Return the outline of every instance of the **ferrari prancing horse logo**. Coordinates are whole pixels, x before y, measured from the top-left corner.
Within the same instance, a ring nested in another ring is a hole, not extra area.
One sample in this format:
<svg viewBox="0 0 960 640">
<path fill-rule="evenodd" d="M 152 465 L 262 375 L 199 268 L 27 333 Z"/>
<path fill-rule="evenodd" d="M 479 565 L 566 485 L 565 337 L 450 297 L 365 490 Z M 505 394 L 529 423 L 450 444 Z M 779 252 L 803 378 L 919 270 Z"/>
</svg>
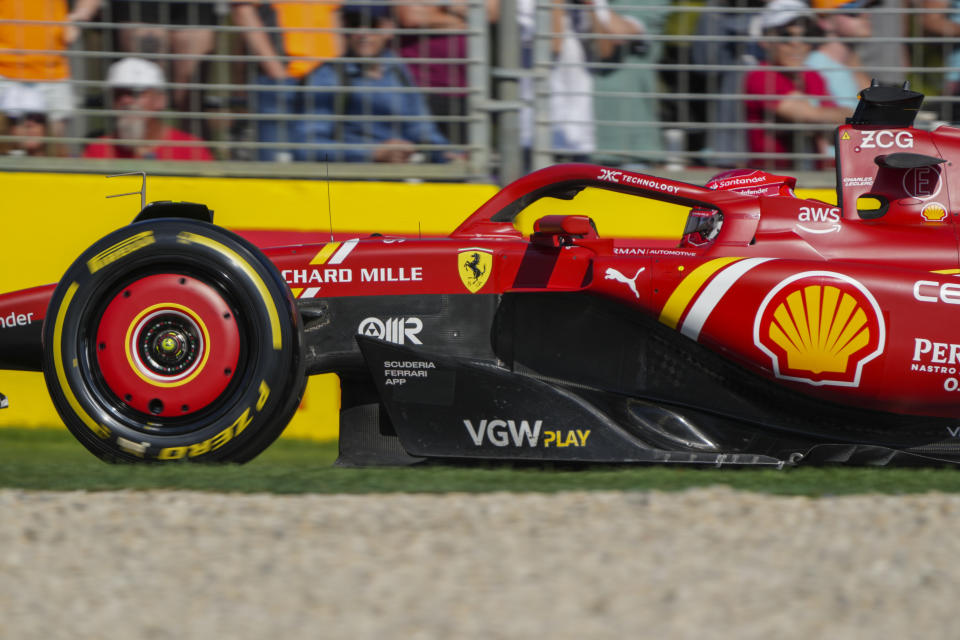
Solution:
<svg viewBox="0 0 960 640">
<path fill-rule="evenodd" d="M 460 277 L 464 285 L 472 294 L 481 290 L 488 280 L 492 271 L 492 252 L 489 248 L 473 248 L 461 249 L 458 253 L 458 261 Z"/>
</svg>

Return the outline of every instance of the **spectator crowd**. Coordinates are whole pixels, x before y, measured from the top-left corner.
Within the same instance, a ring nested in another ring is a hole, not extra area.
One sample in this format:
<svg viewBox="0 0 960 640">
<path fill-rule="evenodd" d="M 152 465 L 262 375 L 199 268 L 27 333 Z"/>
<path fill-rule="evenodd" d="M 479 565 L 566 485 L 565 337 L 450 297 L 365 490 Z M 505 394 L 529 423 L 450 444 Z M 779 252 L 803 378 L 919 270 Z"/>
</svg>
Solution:
<svg viewBox="0 0 960 640">
<path fill-rule="evenodd" d="M 471 70 L 497 68 L 502 49 L 500 0 L 310 0 L 275 2 L 268 0 L 0 0 L 0 129 L 5 152 L 11 155 L 184 161 L 255 160 L 266 162 L 458 162 L 478 143 L 469 128 L 490 101 L 470 84 Z M 875 76 L 888 82 L 919 78 L 920 89 L 940 99 L 937 117 L 948 122 L 960 120 L 960 46 L 960 0 L 730 0 L 710 0 L 700 10 L 662 0 L 516 0 L 521 67 L 548 60 L 543 74 L 520 74 L 520 127 L 514 143 L 530 158 L 535 139 L 556 158 L 629 166 L 665 163 L 679 152 L 681 165 L 762 166 L 777 168 L 823 168 L 830 157 L 830 129 L 853 113 L 858 94 Z M 479 14 L 487 20 L 490 67 L 469 47 Z M 941 72 L 912 75 L 911 61 Z M 931 46 L 907 45 L 909 35 L 929 38 Z M 550 136 L 534 136 L 546 120 Z"/>
</svg>

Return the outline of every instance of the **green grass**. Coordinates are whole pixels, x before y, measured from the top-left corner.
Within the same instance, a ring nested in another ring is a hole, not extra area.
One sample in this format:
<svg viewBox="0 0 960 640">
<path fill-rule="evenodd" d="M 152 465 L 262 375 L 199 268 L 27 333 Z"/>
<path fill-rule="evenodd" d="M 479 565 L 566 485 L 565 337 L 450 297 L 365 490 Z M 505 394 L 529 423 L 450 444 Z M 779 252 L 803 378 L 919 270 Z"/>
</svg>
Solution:
<svg viewBox="0 0 960 640">
<path fill-rule="evenodd" d="M 669 467 L 594 467 L 582 469 L 548 466 L 489 465 L 477 468 L 438 466 L 404 468 L 346 469 L 332 467 L 337 454 L 335 443 L 325 444 L 287 439 L 278 441 L 253 462 L 245 465 L 108 465 L 93 457 L 64 430 L 0 429 L 0 487 L 40 490 L 114 490 L 177 489 L 234 492 L 308 493 L 469 492 L 515 491 L 549 492 L 575 490 L 654 490 L 671 491 L 713 485 L 726 485 L 736 489 L 774 494 L 818 496 L 875 492 L 897 494 L 933 491 L 960 492 L 960 472 L 952 469 L 921 469 L 800 468 L 781 471 L 749 469 L 700 469 Z"/>
</svg>

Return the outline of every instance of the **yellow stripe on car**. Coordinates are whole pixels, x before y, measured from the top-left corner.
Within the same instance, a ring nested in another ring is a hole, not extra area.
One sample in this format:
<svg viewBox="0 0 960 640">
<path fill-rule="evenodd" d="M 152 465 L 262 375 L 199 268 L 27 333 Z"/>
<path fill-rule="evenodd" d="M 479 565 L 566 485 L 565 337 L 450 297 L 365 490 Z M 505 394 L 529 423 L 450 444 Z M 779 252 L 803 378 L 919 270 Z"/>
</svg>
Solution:
<svg viewBox="0 0 960 640">
<path fill-rule="evenodd" d="M 711 276 L 722 268 L 732 263 L 744 259 L 741 257 L 726 257 L 715 259 L 705 263 L 696 268 L 685 277 L 669 297 L 659 317 L 659 321 L 671 328 L 675 329 L 691 301 L 704 284 Z"/>
<path fill-rule="evenodd" d="M 333 255 L 342 243 L 338 241 L 326 243 L 310 262 L 310 265 L 323 264 Z"/>
</svg>

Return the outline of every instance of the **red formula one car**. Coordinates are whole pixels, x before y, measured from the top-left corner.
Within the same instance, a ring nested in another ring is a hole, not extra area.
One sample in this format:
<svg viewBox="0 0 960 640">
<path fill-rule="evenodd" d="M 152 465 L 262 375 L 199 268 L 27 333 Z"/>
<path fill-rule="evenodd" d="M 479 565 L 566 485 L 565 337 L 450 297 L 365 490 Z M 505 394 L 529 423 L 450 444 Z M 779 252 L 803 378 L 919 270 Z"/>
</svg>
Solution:
<svg viewBox="0 0 960 640">
<path fill-rule="evenodd" d="M 960 157 L 960 130 L 919 131 L 910 125 L 923 97 L 905 89 L 874 87 L 864 91 L 855 116 L 837 131 L 838 206 L 794 196 L 792 179 L 744 169 L 719 176 L 707 187 L 589 164 L 560 165 L 536 172 L 505 187 L 444 238 L 370 237 L 261 250 L 214 224 L 206 206 L 158 202 L 144 208 L 132 224 L 101 239 L 75 261 L 58 284 L 0 296 L 0 367 L 43 370 L 52 399 L 70 431 L 91 451 L 105 460 L 250 460 L 276 438 L 296 409 L 307 375 L 335 371 L 342 379 L 341 464 L 402 464 L 431 459 L 766 465 L 835 462 L 863 464 L 960 462 L 960 336 L 953 322 L 960 312 L 957 214 L 949 194 L 960 193 L 960 178 L 948 158 Z M 650 198 L 691 209 L 684 235 L 673 240 L 603 237 L 588 215 L 544 216 L 526 238 L 513 225 L 518 211 L 543 198 L 571 199 L 588 187 L 634 195 L 639 211 Z"/>
</svg>

